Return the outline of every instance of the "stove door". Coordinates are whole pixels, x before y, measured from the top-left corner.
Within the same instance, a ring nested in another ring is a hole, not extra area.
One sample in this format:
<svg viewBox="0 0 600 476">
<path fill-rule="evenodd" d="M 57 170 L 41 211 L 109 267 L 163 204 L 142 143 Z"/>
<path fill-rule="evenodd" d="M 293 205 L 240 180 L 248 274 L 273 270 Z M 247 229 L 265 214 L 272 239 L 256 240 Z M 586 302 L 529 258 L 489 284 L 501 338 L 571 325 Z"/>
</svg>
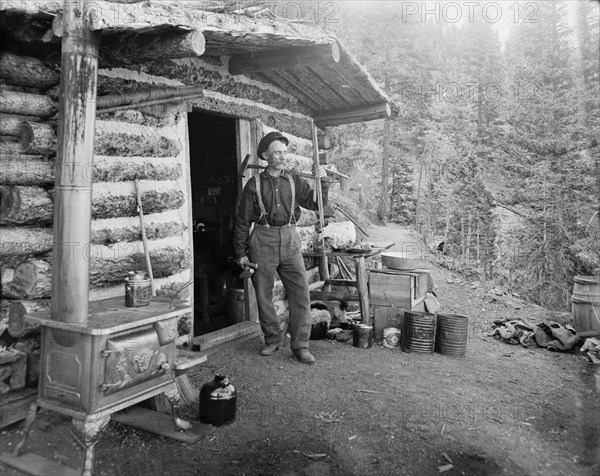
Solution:
<svg viewBox="0 0 600 476">
<path fill-rule="evenodd" d="M 145 381 L 164 375 L 168 367 L 167 358 L 161 351 L 157 333 L 152 329 L 147 329 L 107 340 L 106 348 L 101 354 L 106 357 L 105 374 L 105 381 L 100 387 L 105 396 L 133 386 Z"/>
</svg>

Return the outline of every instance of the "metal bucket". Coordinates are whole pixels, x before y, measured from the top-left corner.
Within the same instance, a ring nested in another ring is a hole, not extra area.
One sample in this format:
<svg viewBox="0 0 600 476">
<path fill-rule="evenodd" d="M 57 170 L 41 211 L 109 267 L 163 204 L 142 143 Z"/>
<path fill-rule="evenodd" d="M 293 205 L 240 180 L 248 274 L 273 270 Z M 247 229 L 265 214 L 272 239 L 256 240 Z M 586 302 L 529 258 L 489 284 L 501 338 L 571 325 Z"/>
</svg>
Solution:
<svg viewBox="0 0 600 476">
<path fill-rule="evenodd" d="M 572 308 L 572 314 L 574 322 L 574 326 L 577 332 L 578 336 L 583 337 L 600 335 L 600 277 L 594 276 L 575 276 L 573 291 L 571 298 Z"/>
<path fill-rule="evenodd" d="M 372 346 L 373 334 L 373 327 L 369 325 L 362 324 L 358 324 L 354 326 L 353 337 L 353 346 L 359 348 L 369 348 Z"/>
<path fill-rule="evenodd" d="M 434 349 L 436 328 L 436 315 L 424 312 L 407 310 L 404 315 L 404 320 L 401 335 L 401 346 L 403 352 L 409 352 L 432 353 Z"/>
<path fill-rule="evenodd" d="M 435 351 L 444 355 L 458 357 L 464 357 L 466 353 L 468 334 L 468 317 L 456 314 L 437 314 L 437 326 L 435 340 Z"/>
<path fill-rule="evenodd" d="M 148 305 L 152 297 L 151 279 L 144 279 L 144 273 L 140 272 L 134 273 L 130 272 L 128 278 L 125 278 L 125 303 L 126 307 L 140 307 Z"/>
</svg>

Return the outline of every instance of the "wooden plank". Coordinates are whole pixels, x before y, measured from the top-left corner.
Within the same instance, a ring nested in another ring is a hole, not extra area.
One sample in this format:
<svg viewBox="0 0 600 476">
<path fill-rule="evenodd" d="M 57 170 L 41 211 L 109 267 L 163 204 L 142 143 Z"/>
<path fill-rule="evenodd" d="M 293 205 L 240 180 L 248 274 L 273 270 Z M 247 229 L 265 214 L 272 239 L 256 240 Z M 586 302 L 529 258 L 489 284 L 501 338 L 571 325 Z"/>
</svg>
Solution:
<svg viewBox="0 0 600 476">
<path fill-rule="evenodd" d="M 37 399 L 37 391 L 34 389 L 26 389 L 14 392 L 11 392 L 7 395 L 3 395 L 0 404 L 0 429 L 22 420 L 25 419 L 31 403 Z"/>
<path fill-rule="evenodd" d="M 357 287 L 357 281 L 353 280 L 343 279 L 328 279 L 327 284 L 334 286 L 348 286 Z"/>
<path fill-rule="evenodd" d="M 175 361 L 174 368 L 177 371 L 186 370 L 190 368 L 203 363 L 207 361 L 207 354 L 200 352 L 189 351 L 182 349 L 178 349 Z"/>
<path fill-rule="evenodd" d="M 336 42 L 334 43 L 300 47 L 294 47 L 232 55 L 229 62 L 229 73 L 233 75 L 245 74 L 299 67 L 305 67 L 308 65 L 318 63 L 330 63 L 339 62 L 340 56 L 339 48 Z"/>
<path fill-rule="evenodd" d="M 19 456 L 14 456 L 11 454 L 0 455 L 0 462 L 12 467 L 27 474 L 34 476 L 78 476 L 82 473 L 80 469 L 73 469 L 39 455 L 32 453 L 26 453 Z"/>
<path fill-rule="evenodd" d="M 387 306 L 395 306 L 407 309 L 411 309 L 416 299 L 415 290 L 416 277 L 412 275 L 395 275 L 384 273 L 378 273 L 370 272 L 369 292 L 372 305 Z"/>
<path fill-rule="evenodd" d="M 194 337 L 193 343 L 199 345 L 202 352 L 226 342 L 233 341 L 248 336 L 258 335 L 260 332 L 260 327 L 258 323 L 246 321 L 241 322 L 217 331 Z"/>
<path fill-rule="evenodd" d="M 185 443 L 190 444 L 196 443 L 214 431 L 215 427 L 194 421 L 189 423 L 193 424 L 190 430 L 183 431 L 176 426 L 171 415 L 136 406 L 124 411 L 116 413 L 112 416 L 113 421 L 145 431 L 153 433 Z"/>
<path fill-rule="evenodd" d="M 362 319 L 362 324 L 371 325 L 370 304 L 370 299 L 368 287 L 368 277 L 366 267 L 365 258 L 361 256 L 356 261 L 356 270 L 357 288 L 359 296 L 359 302 Z"/>
</svg>

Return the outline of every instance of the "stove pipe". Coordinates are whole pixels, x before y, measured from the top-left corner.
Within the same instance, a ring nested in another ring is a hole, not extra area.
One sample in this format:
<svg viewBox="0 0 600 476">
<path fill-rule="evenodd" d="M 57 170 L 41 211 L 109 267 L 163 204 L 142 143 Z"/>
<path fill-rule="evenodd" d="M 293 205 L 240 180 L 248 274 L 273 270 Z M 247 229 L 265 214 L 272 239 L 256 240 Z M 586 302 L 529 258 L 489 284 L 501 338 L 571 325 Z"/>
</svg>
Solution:
<svg viewBox="0 0 600 476">
<path fill-rule="evenodd" d="M 63 28 L 58 126 L 58 141 L 54 207 L 54 234 L 51 317 L 55 320 L 73 323 L 85 322 L 88 318 L 89 290 L 89 264 L 91 232 L 92 172 L 93 160 L 96 105 L 96 89 L 100 33 L 90 30 L 86 16 L 86 0 L 65 0 L 63 8 Z"/>
</svg>

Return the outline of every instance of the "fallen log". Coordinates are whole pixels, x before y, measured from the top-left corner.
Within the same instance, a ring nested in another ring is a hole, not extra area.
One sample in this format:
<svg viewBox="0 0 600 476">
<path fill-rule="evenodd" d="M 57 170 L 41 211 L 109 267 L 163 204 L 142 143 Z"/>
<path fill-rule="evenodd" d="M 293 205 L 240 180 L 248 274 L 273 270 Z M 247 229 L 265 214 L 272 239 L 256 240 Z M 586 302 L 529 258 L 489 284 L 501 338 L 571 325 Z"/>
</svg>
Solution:
<svg viewBox="0 0 600 476">
<path fill-rule="evenodd" d="M 3 156 L 0 162 L 0 185 L 48 185 L 54 183 L 55 173 L 55 161 L 38 155 L 27 155 L 22 154 L 16 155 Z"/>
<path fill-rule="evenodd" d="M 10 53 L 4 52 L 0 54 L 0 78 L 4 79 L 8 84 L 38 88 L 44 89 L 58 84 L 60 79 L 60 72 L 56 69 L 48 66 L 40 60 L 36 58 L 16 55 Z"/>
<path fill-rule="evenodd" d="M 23 257 L 40 255 L 50 252 L 53 246 L 53 236 L 51 228 L 39 228 L 20 227 L 16 228 L 2 228 L 0 244 L 0 263 L 10 263 L 16 260 L 21 260 Z"/>
<path fill-rule="evenodd" d="M 40 327 L 40 325 L 31 323 L 24 319 L 24 315 L 34 312 L 40 312 L 48 310 L 50 307 L 50 299 L 40 299 L 38 300 L 19 300 L 11 302 L 8 309 L 8 331 L 12 338 L 18 338 L 37 331 Z"/>
<path fill-rule="evenodd" d="M 19 138 L 20 152 L 30 154 L 56 154 L 57 138 L 54 128 L 48 124 L 33 122 L 22 122 L 19 127 Z"/>
<path fill-rule="evenodd" d="M 53 204 L 50 195 L 43 188 L 30 186 L 10 186 L 2 185 L 0 188 L 0 225 L 12 226 L 16 225 L 39 226 L 43 226 L 52 223 L 53 217 Z"/>
<path fill-rule="evenodd" d="M 41 120 L 40 118 L 31 116 L 23 116 L 7 114 L 0 114 L 0 130 L 3 135 L 15 136 L 15 137 L 19 136 L 19 130 L 20 126 L 23 121 L 32 122 L 37 122 Z"/>
<path fill-rule="evenodd" d="M 58 110 L 58 104 L 47 96 L 43 95 L 11 91 L 6 88 L 0 86 L 0 112 L 3 113 L 30 116 L 34 116 L 42 118 L 48 118 L 54 115 Z"/>
</svg>

